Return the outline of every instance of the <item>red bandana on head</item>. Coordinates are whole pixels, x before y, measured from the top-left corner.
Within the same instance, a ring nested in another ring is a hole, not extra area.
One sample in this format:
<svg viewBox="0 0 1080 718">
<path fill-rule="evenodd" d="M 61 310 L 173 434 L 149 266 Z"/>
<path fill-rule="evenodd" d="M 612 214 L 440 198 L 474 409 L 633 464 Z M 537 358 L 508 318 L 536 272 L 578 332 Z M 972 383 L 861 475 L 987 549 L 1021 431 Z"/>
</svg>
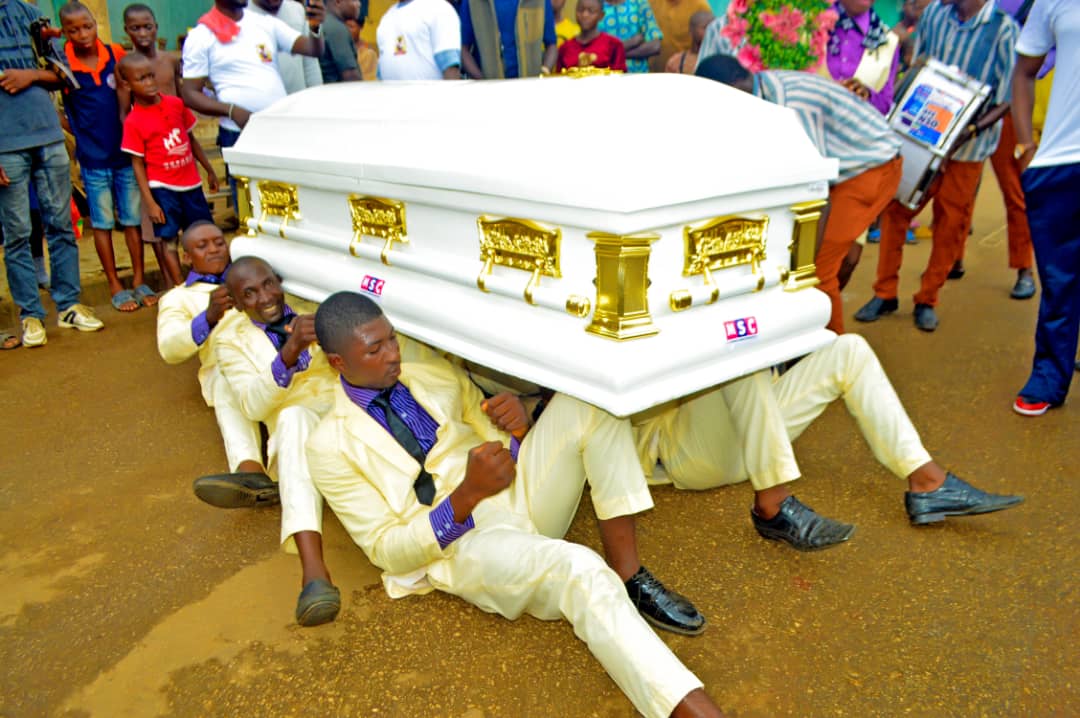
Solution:
<svg viewBox="0 0 1080 718">
<path fill-rule="evenodd" d="M 200 17 L 199 23 L 204 25 L 213 32 L 220 43 L 224 44 L 228 44 L 239 34 L 240 30 L 238 23 L 220 11 L 215 4 L 207 13 Z"/>
</svg>

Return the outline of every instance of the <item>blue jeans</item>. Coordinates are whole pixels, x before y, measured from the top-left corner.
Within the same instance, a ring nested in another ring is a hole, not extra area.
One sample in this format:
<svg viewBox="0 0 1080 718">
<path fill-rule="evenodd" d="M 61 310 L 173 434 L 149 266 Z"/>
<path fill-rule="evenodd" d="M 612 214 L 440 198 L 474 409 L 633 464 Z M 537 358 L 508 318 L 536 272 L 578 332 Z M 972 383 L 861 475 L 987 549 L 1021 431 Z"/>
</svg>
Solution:
<svg viewBox="0 0 1080 718">
<path fill-rule="evenodd" d="M 78 303 L 81 290 L 78 251 L 73 231 L 70 209 L 71 198 L 70 163 L 63 141 L 51 144 L 0 154 L 0 163 L 11 181 L 7 187 L 0 187 L 0 224 L 3 228 L 6 270 L 13 301 L 20 307 L 20 318 L 34 317 L 44 320 L 45 312 L 39 296 L 36 274 L 30 246 L 31 225 L 29 189 L 32 181 L 39 202 L 51 264 L 51 295 L 59 312 Z"/>
<path fill-rule="evenodd" d="M 93 229 L 102 230 L 112 230 L 117 222 L 123 227 L 141 227 L 141 193 L 132 166 L 118 168 L 93 169 L 82 167 L 81 171 L 90 212 L 90 222 Z"/>
<path fill-rule="evenodd" d="M 1076 202 L 1077 188 L 1080 184 L 1080 163 L 1028 168 L 1021 176 L 1021 183 L 1025 193 L 1028 217 L 1042 291 L 1035 335 L 1035 349 L 1031 374 L 1020 395 L 1032 401 L 1044 401 L 1057 406 L 1064 402 L 1072 380 L 1080 330 L 1080 203 Z"/>
<path fill-rule="evenodd" d="M 220 149 L 230 148 L 234 146 L 240 138 L 241 132 L 219 126 L 218 137 L 218 144 Z M 228 171 L 228 167 L 226 165 L 226 179 L 230 188 L 232 202 L 234 210 L 236 210 L 238 220 L 241 215 L 238 206 L 238 198 L 236 182 Z"/>
</svg>

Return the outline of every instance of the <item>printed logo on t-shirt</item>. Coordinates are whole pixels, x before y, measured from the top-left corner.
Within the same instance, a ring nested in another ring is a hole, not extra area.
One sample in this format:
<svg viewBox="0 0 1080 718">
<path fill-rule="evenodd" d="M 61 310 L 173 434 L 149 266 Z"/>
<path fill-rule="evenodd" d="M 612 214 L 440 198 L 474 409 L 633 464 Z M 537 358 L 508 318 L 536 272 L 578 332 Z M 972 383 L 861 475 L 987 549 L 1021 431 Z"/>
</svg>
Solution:
<svg viewBox="0 0 1080 718">
<path fill-rule="evenodd" d="M 257 48 L 260 60 L 265 63 L 273 63 L 273 57 L 270 51 L 268 50 L 266 44 L 261 43 L 256 46 Z"/>
<path fill-rule="evenodd" d="M 167 156 L 174 159 L 165 160 L 162 167 L 167 171 L 176 171 L 193 162 L 193 157 L 185 133 L 179 128 L 173 128 L 162 140 Z"/>
<path fill-rule="evenodd" d="M 396 56 L 405 55 L 407 54 L 406 43 L 404 35 L 399 35 L 396 40 L 394 53 Z"/>
<path fill-rule="evenodd" d="M 109 73 L 105 78 L 105 84 L 111 89 L 115 90 L 117 87 L 117 83 L 116 78 L 114 73 Z"/>
</svg>

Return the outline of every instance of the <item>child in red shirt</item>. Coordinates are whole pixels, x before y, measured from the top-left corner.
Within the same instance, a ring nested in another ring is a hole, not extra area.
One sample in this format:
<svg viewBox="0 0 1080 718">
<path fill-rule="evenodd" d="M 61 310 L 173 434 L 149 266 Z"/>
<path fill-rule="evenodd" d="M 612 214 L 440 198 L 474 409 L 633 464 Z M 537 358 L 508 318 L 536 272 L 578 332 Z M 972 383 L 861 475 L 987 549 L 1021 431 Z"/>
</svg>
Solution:
<svg viewBox="0 0 1080 718">
<path fill-rule="evenodd" d="M 145 56 L 136 52 L 123 57 L 118 66 L 118 73 L 125 86 L 130 89 L 134 105 L 124 122 L 121 150 L 133 156 L 133 167 L 147 212 L 154 224 L 154 233 L 167 245 L 165 269 L 176 285 L 182 282 L 176 242 L 179 233 L 197 220 L 214 221 L 202 189 L 202 181 L 196 166 L 196 160 L 206 171 L 210 191 L 217 192 L 218 179 L 207 157 L 191 132 L 197 121 L 189 109 L 175 96 L 159 94 L 154 64 Z"/>
<path fill-rule="evenodd" d="M 604 0 L 579 0 L 576 10 L 576 19 L 581 31 L 577 36 L 566 41 L 559 47 L 556 69 L 559 73 L 573 68 L 584 67 L 607 68 L 623 72 L 627 72 L 625 50 L 621 41 L 612 35 L 597 30 L 597 26 L 604 14 Z"/>
</svg>

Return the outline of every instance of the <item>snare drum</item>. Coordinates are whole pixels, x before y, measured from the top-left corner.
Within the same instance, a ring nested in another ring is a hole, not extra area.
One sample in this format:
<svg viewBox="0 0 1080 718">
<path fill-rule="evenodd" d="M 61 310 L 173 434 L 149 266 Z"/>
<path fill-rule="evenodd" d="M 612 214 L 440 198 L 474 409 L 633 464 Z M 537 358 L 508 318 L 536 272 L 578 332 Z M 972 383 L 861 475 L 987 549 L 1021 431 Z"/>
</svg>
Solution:
<svg viewBox="0 0 1080 718">
<path fill-rule="evenodd" d="M 988 101 L 991 87 L 967 76 L 955 67 L 949 66 L 930 58 L 923 67 L 911 71 L 918 73 L 907 85 L 888 117 L 889 126 L 901 137 L 900 153 L 903 158 L 903 173 L 896 197 L 899 202 L 912 209 L 918 208 L 931 184 L 960 137 L 962 130 L 971 123 Z"/>
</svg>

